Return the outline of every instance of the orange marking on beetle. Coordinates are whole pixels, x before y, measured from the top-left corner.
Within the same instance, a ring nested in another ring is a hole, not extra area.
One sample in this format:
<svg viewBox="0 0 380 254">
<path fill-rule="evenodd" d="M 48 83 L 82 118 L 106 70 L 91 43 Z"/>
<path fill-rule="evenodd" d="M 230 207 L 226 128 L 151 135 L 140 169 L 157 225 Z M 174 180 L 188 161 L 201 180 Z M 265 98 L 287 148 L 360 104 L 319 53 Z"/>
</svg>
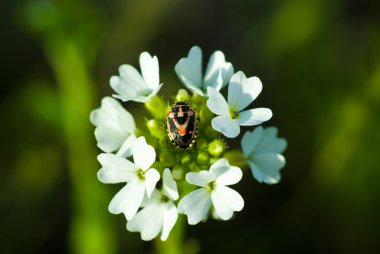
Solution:
<svg viewBox="0 0 380 254">
<path fill-rule="evenodd" d="M 186 128 L 178 128 L 178 132 L 181 136 L 186 134 Z"/>
</svg>

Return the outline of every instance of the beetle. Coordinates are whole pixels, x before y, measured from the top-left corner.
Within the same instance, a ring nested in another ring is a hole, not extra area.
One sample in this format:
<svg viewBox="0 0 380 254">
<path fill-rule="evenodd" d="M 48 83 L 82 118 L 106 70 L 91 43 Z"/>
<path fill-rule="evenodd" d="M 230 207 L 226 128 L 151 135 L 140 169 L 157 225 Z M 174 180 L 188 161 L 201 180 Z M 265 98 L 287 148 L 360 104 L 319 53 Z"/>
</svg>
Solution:
<svg viewBox="0 0 380 254">
<path fill-rule="evenodd" d="M 199 121 L 196 117 L 196 111 L 189 106 L 187 102 L 176 102 L 172 107 L 170 111 L 166 114 L 167 118 L 167 130 L 169 138 L 173 143 L 177 147 L 183 149 L 187 149 L 191 147 L 195 141 L 197 137 L 197 130 L 198 130 L 197 126 Z"/>
</svg>

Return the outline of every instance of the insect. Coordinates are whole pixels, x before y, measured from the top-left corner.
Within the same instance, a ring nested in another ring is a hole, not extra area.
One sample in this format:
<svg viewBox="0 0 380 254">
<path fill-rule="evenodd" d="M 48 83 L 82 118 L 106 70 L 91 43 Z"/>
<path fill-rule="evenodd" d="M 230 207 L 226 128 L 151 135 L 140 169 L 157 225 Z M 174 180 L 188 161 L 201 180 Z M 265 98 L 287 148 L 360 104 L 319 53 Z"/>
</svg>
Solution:
<svg viewBox="0 0 380 254">
<path fill-rule="evenodd" d="M 187 102 L 177 102 L 172 106 L 171 110 L 167 114 L 167 128 L 169 139 L 174 143 L 172 144 L 182 149 L 187 149 L 191 147 L 195 141 L 197 137 L 197 128 L 198 120 L 196 117 L 196 112 L 189 106 Z"/>
</svg>

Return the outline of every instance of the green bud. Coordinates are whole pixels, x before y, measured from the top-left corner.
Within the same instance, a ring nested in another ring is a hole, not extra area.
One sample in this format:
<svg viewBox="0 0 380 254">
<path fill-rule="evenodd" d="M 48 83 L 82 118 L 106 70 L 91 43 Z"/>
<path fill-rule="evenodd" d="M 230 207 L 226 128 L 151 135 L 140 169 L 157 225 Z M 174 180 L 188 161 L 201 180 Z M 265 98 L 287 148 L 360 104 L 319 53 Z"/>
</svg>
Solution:
<svg viewBox="0 0 380 254">
<path fill-rule="evenodd" d="M 174 167 L 172 171 L 172 175 L 175 180 L 180 181 L 184 179 L 184 176 L 185 170 L 183 166 L 178 165 Z"/>
<path fill-rule="evenodd" d="M 223 154 L 225 150 L 226 146 L 225 142 L 223 140 L 215 139 L 209 144 L 208 148 L 208 152 L 212 155 L 217 157 Z"/>
<path fill-rule="evenodd" d="M 210 122 L 211 120 L 214 116 L 214 114 L 208 109 L 207 105 L 203 105 L 199 113 L 201 121 L 201 122 L 206 123 L 206 122 Z"/>
<path fill-rule="evenodd" d="M 153 97 L 149 100 L 149 101 L 145 103 L 145 105 L 148 110 L 151 114 L 153 116 L 157 119 L 164 119 L 166 118 L 166 114 L 169 108 L 168 107 L 167 103 L 165 103 L 163 99 L 157 95 Z"/>
<path fill-rule="evenodd" d="M 159 160 L 162 164 L 167 165 L 171 165 L 175 163 L 175 157 L 173 153 L 169 150 L 162 150 L 160 154 L 159 155 Z"/>
<path fill-rule="evenodd" d="M 206 153 L 202 152 L 198 154 L 196 160 L 197 163 L 201 165 L 209 165 L 209 157 Z"/>
<path fill-rule="evenodd" d="M 165 138 L 166 134 L 164 129 L 164 125 L 163 122 L 158 121 L 154 119 L 151 119 L 146 122 L 147 127 L 152 136 L 153 136 L 159 139 Z"/>
<path fill-rule="evenodd" d="M 181 160 L 181 164 L 185 165 L 189 164 L 192 160 L 192 157 L 191 156 L 187 154 L 187 155 L 182 156 Z"/>
<path fill-rule="evenodd" d="M 213 126 L 208 126 L 204 131 L 205 136 L 210 140 L 218 138 L 219 134 L 220 136 L 219 132 L 215 131 L 212 127 Z"/>
<path fill-rule="evenodd" d="M 179 101 L 187 101 L 191 98 L 190 97 L 188 93 L 185 89 L 180 89 L 177 94 L 176 96 L 176 100 Z"/>
<path fill-rule="evenodd" d="M 202 138 L 198 138 L 196 142 L 196 144 L 198 149 L 196 150 L 201 151 L 207 151 L 208 147 L 208 143 L 206 139 Z"/>
</svg>

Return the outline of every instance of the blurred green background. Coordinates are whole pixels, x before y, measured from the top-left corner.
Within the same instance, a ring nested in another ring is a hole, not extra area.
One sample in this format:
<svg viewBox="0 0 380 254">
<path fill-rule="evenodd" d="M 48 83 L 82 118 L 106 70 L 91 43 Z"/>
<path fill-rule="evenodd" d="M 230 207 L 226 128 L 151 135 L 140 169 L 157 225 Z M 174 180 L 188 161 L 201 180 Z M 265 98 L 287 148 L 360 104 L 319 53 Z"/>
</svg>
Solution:
<svg viewBox="0 0 380 254">
<path fill-rule="evenodd" d="M 282 172 L 283 180 L 274 187 L 257 183 L 248 171 L 237 188 L 245 200 L 246 206 L 233 220 L 226 222 L 212 221 L 187 228 L 186 235 L 190 245 L 204 253 L 377 253 L 380 248 L 380 134 L 380 1 L 309 0 L 267 1 L 187 0 L 96 1 L 2 0 L 0 4 L 1 57 L 0 126 L 1 139 L 0 204 L 0 253 L 153 253 L 155 244 L 142 242 L 138 234 L 125 231 L 125 217 L 112 215 L 107 210 L 108 203 L 120 186 L 103 185 L 96 180 L 96 173 L 100 166 L 96 160 L 97 150 L 92 128 L 88 119 L 89 112 L 100 105 L 100 98 L 113 93 L 108 83 L 111 75 L 116 75 L 119 64 L 128 63 L 137 66 L 140 52 L 147 51 L 158 56 L 160 64 L 160 79 L 165 84 L 161 94 L 169 98 L 182 86 L 174 73 L 174 65 L 194 45 L 199 45 L 207 58 L 214 50 L 221 49 L 237 70 L 242 70 L 249 76 L 259 76 L 264 88 L 255 106 L 271 107 L 275 116 L 265 126 L 276 125 L 289 144 L 286 152 L 287 164 Z M 139 104 L 127 103 L 127 108 L 134 113 L 144 109 Z M 136 120 L 140 126 L 145 123 L 143 118 Z"/>
</svg>

